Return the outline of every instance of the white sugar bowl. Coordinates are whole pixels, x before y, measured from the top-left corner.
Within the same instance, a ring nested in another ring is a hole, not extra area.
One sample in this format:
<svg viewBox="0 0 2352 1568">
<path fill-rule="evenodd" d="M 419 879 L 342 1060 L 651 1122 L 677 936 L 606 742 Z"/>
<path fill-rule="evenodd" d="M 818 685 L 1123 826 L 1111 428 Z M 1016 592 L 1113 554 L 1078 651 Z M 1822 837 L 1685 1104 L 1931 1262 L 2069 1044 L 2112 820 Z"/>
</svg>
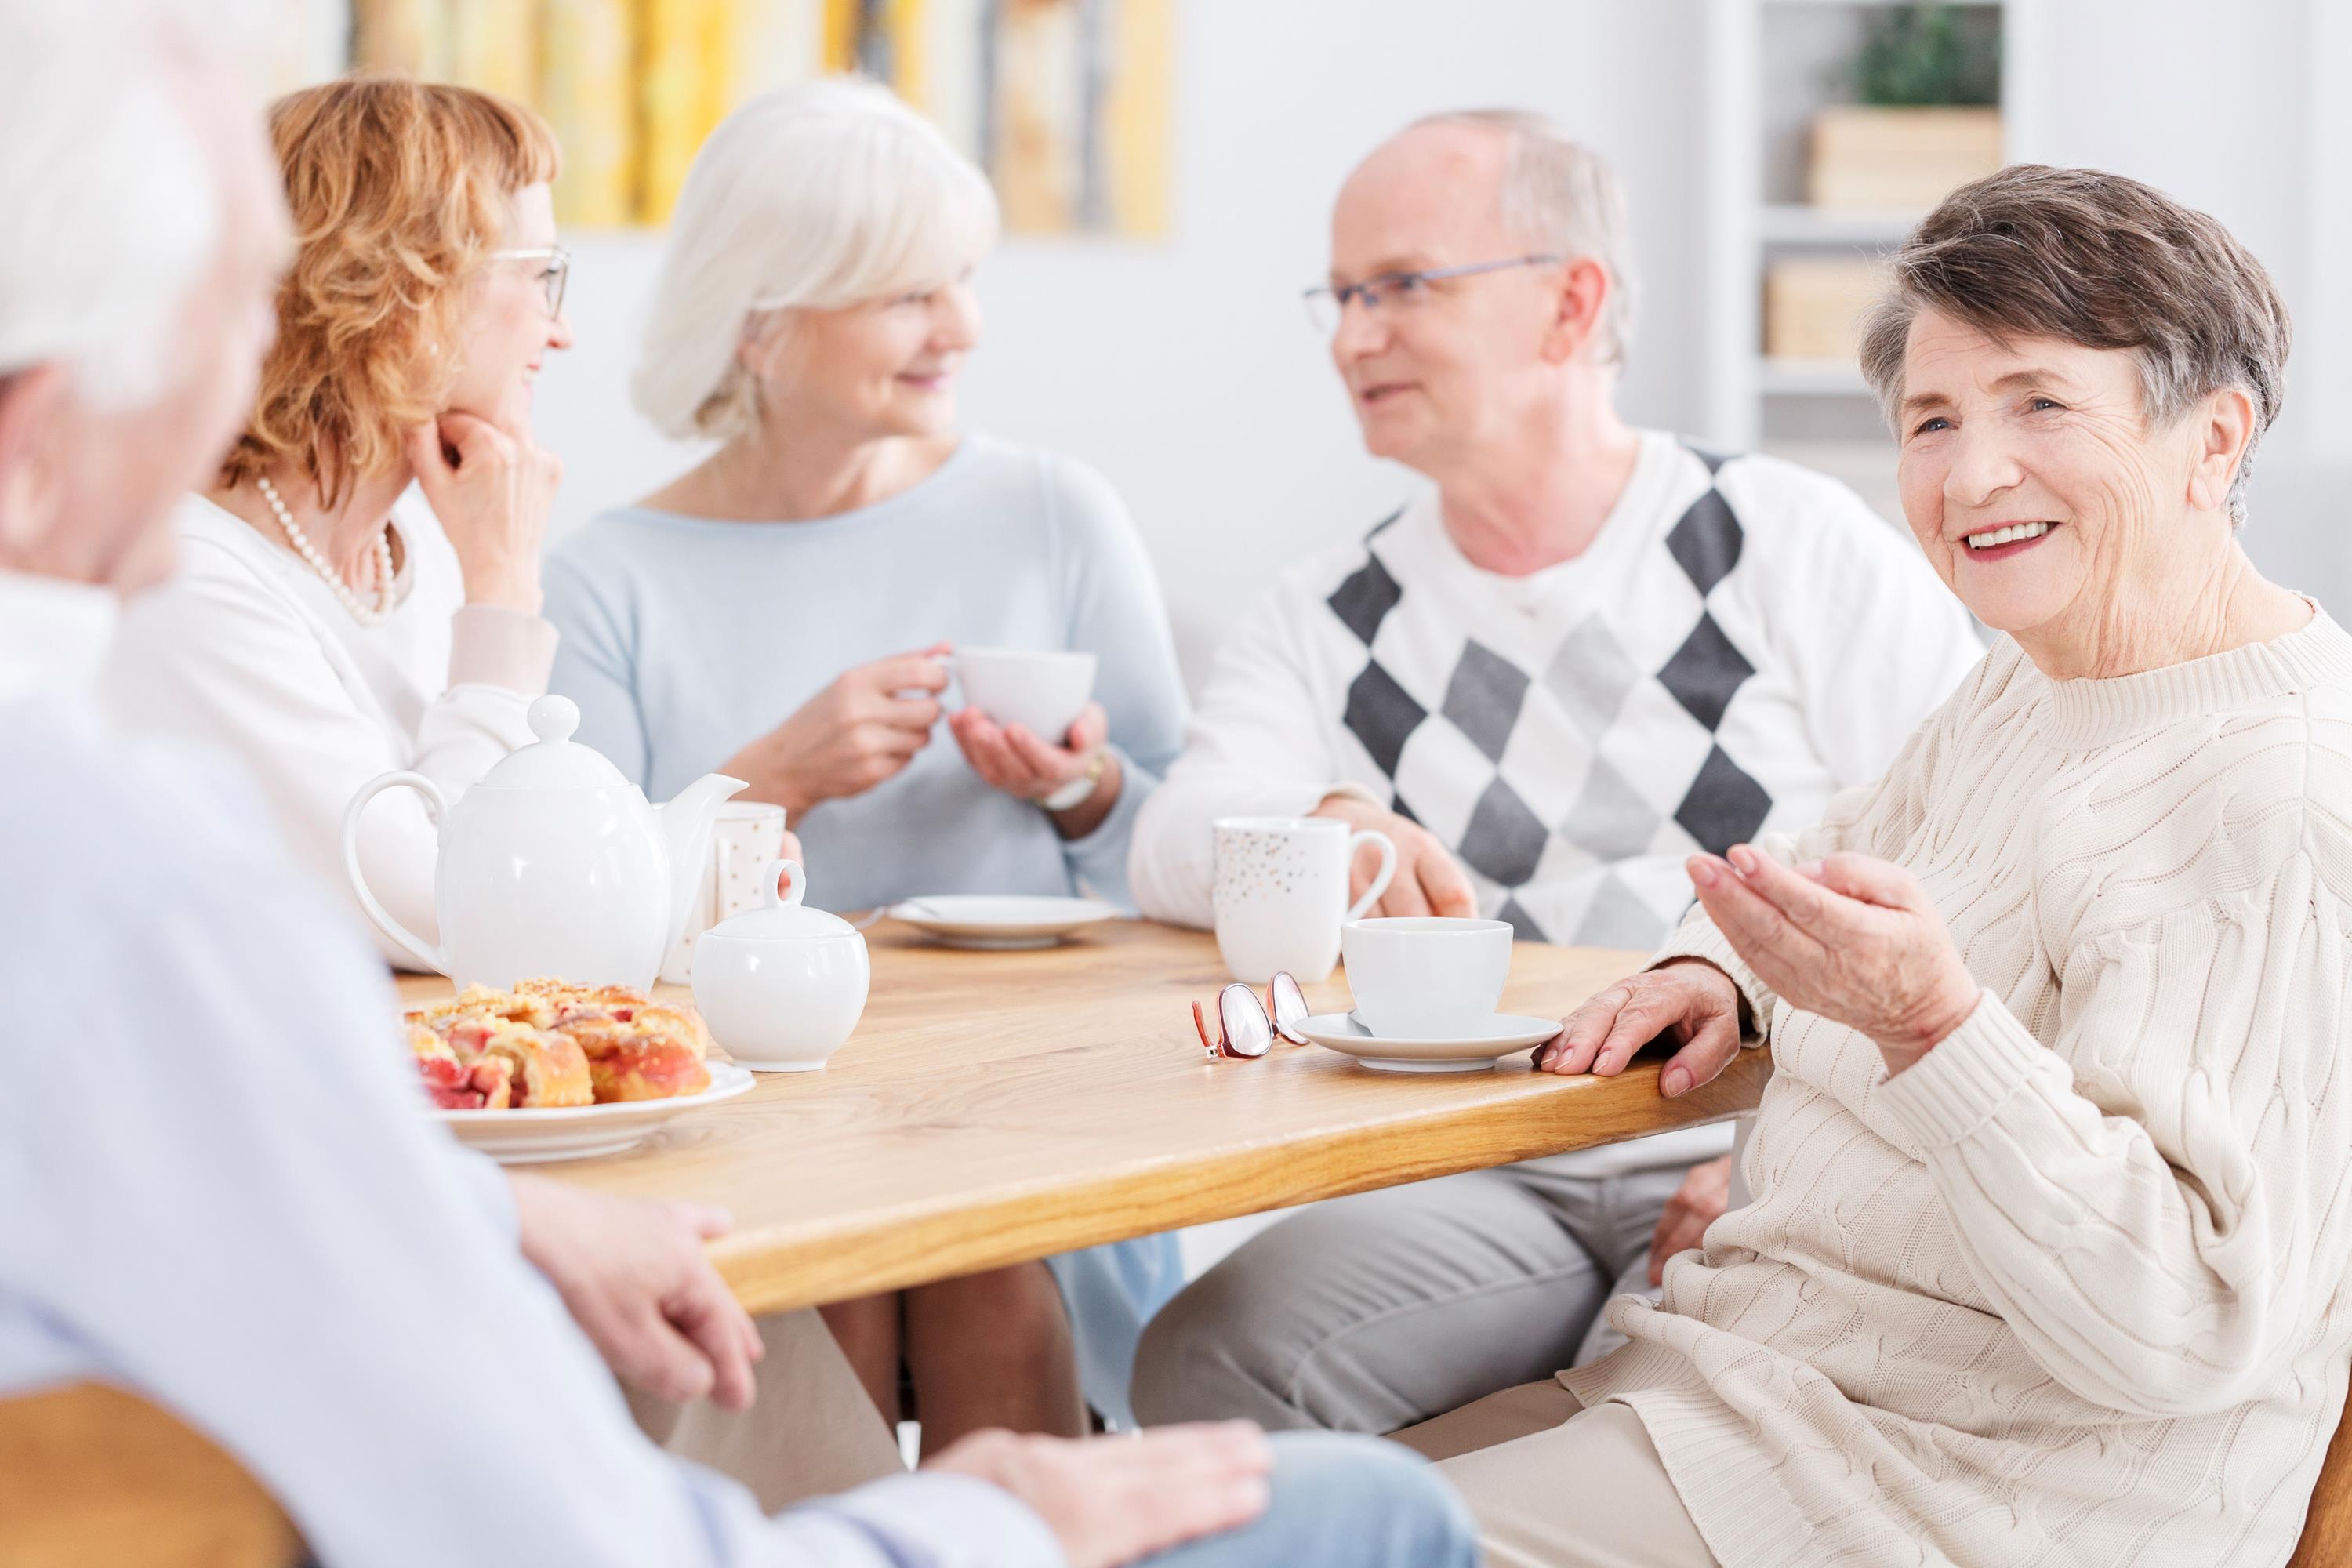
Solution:
<svg viewBox="0 0 2352 1568">
<path fill-rule="evenodd" d="M 837 915 L 803 906 L 807 873 L 797 860 L 772 862 L 761 875 L 762 907 L 717 924 L 697 938 L 691 982 L 695 1001 L 716 1041 L 738 1064 L 757 1071 L 805 1071 L 820 1068 L 855 1030 L 868 995 L 871 971 L 864 935 Z M 780 872 L 791 872 L 790 894 L 781 899 L 776 890 Z"/>
</svg>

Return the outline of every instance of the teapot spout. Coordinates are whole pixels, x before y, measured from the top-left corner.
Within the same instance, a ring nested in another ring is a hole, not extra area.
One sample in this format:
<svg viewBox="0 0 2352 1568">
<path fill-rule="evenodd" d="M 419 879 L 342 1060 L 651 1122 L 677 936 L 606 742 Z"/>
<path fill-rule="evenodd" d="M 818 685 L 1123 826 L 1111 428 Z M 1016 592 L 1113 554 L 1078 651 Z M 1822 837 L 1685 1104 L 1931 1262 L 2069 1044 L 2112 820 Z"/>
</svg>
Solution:
<svg viewBox="0 0 2352 1568">
<path fill-rule="evenodd" d="M 719 807 L 728 799 L 748 787 L 746 782 L 724 774 L 709 773 L 695 781 L 668 802 L 654 808 L 668 852 L 670 875 L 669 944 L 675 944 L 683 935 L 692 913 L 690 907 L 710 858 L 711 833 Z"/>
</svg>

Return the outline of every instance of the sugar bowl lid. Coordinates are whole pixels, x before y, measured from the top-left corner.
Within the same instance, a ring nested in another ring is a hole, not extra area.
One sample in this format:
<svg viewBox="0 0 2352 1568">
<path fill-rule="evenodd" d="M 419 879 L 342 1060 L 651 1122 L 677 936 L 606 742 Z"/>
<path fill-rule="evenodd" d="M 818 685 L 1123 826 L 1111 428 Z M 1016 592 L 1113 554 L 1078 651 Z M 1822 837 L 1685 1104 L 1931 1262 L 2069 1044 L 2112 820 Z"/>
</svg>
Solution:
<svg viewBox="0 0 2352 1568">
<path fill-rule="evenodd" d="M 627 782 L 613 763 L 593 748 L 571 739 L 581 720 L 578 706 L 567 698 L 551 694 L 535 699 L 526 710 L 526 720 L 536 741 L 517 749 L 491 767 L 476 787 L 547 789 L 594 789 L 625 785 Z"/>
<path fill-rule="evenodd" d="M 808 876 L 800 860 L 781 859 L 770 862 L 759 875 L 758 883 L 761 890 L 762 907 L 713 925 L 705 935 L 730 940 L 765 941 L 809 941 L 858 934 L 856 927 L 837 915 L 803 905 Z M 776 889 L 781 873 L 791 872 L 790 893 L 780 897 Z"/>
</svg>

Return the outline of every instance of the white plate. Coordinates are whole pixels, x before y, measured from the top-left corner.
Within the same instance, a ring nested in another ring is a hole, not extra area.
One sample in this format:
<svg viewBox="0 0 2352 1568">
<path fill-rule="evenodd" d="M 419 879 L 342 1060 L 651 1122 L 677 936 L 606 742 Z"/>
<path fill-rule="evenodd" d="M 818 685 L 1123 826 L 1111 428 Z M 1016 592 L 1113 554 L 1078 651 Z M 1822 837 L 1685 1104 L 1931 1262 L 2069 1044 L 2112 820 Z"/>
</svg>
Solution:
<svg viewBox="0 0 2352 1568">
<path fill-rule="evenodd" d="M 520 1164 L 593 1157 L 623 1152 L 645 1141 L 663 1124 L 680 1114 L 740 1095 L 754 1085 L 753 1074 L 738 1065 L 714 1060 L 707 1064 L 712 1084 L 696 1095 L 648 1100 L 610 1102 L 583 1107 L 507 1110 L 434 1110 L 432 1115 L 454 1131 L 462 1142 L 504 1164 Z"/>
<path fill-rule="evenodd" d="M 1071 931 L 1117 916 L 1118 910 L 1098 900 L 1069 897 L 986 895 L 934 895 L 906 900 L 890 907 L 892 917 L 932 935 L 948 946 L 982 950 L 1020 950 L 1049 947 Z"/>
<path fill-rule="evenodd" d="M 1327 1014 L 1311 1016 L 1293 1027 L 1314 1043 L 1354 1058 L 1366 1068 L 1400 1073 L 1469 1072 L 1491 1068 L 1503 1057 L 1540 1044 L 1559 1032 L 1560 1020 L 1496 1014 L 1458 1037 L 1444 1039 L 1406 1039 L 1374 1036 L 1349 1014 Z"/>
</svg>

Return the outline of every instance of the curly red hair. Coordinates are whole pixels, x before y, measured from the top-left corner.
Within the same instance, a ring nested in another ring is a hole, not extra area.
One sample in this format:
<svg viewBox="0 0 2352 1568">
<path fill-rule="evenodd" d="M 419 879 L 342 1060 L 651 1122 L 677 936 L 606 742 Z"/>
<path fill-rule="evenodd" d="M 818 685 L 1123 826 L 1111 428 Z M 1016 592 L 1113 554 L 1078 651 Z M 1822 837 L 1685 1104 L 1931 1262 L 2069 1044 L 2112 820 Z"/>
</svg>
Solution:
<svg viewBox="0 0 2352 1568">
<path fill-rule="evenodd" d="M 555 178 L 561 158 L 552 131 L 530 109 L 494 95 L 454 86 L 363 76 L 289 94 L 271 107 L 270 129 L 298 239 L 298 253 L 278 292 L 278 337 L 265 362 L 252 419 L 223 465 L 222 482 L 232 486 L 272 468 L 289 468 L 315 484 L 326 506 L 338 506 L 359 479 L 388 471 L 400 461 L 404 430 L 437 412 L 457 369 L 453 338 L 467 280 L 504 237 L 516 192 Z"/>
</svg>

